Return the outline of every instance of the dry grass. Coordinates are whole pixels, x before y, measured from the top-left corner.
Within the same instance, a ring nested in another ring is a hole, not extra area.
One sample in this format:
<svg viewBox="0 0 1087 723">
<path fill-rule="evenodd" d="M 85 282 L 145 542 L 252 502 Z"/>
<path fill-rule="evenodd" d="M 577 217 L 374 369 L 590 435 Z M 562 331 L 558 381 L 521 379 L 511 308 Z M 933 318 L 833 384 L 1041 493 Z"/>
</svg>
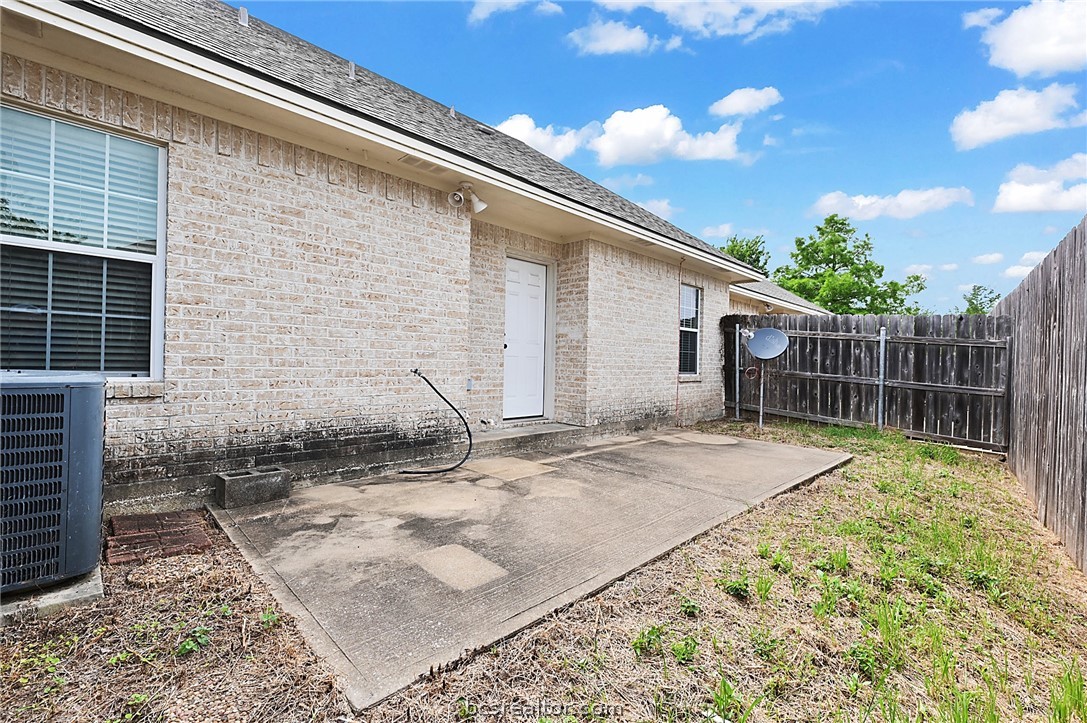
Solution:
<svg viewBox="0 0 1087 723">
<path fill-rule="evenodd" d="M 218 532 L 210 553 L 106 570 L 107 598 L 94 606 L 0 631 L 0 718 L 11 720 L 489 721 L 498 720 L 564 721 L 593 719 L 671 721 L 798 721 L 1087 721 L 1081 674 L 1087 657 L 1087 577 L 1075 569 L 1052 535 L 1039 526 L 1017 483 L 995 459 L 863 430 L 780 425 L 765 429 L 719 422 L 702 430 L 852 451 L 852 464 L 701 536 L 605 589 L 447 671 L 420 681 L 353 719 L 328 674 L 238 554 Z"/>
<path fill-rule="evenodd" d="M 291 620 L 283 615 L 262 583 L 222 532 L 212 531 L 213 548 L 202 554 L 159 559 L 140 565 L 102 566 L 106 596 L 95 604 L 0 630 L 0 721 L 294 721 L 329 720 L 348 711 L 345 700 L 335 687 L 329 668 L 312 653 Z"/>
</svg>

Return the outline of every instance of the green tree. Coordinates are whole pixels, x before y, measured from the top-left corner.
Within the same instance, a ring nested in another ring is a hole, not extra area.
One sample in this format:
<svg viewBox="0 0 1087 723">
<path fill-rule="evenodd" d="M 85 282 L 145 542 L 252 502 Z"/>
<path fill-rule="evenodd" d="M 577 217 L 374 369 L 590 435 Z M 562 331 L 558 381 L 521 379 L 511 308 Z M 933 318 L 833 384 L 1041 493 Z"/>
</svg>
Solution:
<svg viewBox="0 0 1087 723">
<path fill-rule="evenodd" d="M 733 235 L 720 247 L 721 251 L 746 264 L 758 270 L 764 275 L 769 276 L 770 274 L 768 267 L 770 259 L 770 254 L 765 248 L 765 242 L 762 235 L 751 238 L 744 238 Z"/>
<path fill-rule="evenodd" d="M 908 303 L 908 298 L 926 288 L 922 275 L 910 275 L 903 281 L 883 280 L 884 267 L 872 259 L 873 244 L 867 233 L 861 238 L 847 218 L 832 214 L 816 227 L 816 234 L 795 238 L 796 250 L 789 254 L 793 264 L 780 267 L 774 273 L 774 281 L 786 289 L 833 313 L 840 314 L 917 314 L 922 312 L 917 304 Z"/>
<path fill-rule="evenodd" d="M 965 308 L 957 308 L 955 313 L 970 314 L 988 314 L 1000 299 L 1002 295 L 990 288 L 982 285 L 975 284 L 971 288 L 962 298 L 966 303 Z"/>
</svg>

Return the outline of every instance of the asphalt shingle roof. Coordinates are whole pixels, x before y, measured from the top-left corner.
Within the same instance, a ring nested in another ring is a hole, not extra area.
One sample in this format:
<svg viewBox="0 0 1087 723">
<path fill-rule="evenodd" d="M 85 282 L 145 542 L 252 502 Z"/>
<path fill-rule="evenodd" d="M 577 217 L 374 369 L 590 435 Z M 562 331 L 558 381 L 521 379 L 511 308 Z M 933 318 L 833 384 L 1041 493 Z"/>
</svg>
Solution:
<svg viewBox="0 0 1087 723">
<path fill-rule="evenodd" d="M 449 108 L 364 68 L 356 67 L 354 80 L 349 77 L 349 61 L 251 16 L 247 27 L 238 23 L 238 10 L 216 0 L 84 0 L 79 6 L 222 61 L 271 81 L 339 106 L 385 126 L 405 132 L 574 201 L 712 255 L 742 264 L 709 244 L 570 169 L 524 143 L 458 112 L 452 117 Z"/>
<path fill-rule="evenodd" d="M 818 312 L 827 313 L 824 309 L 768 280 L 761 280 L 752 282 L 745 282 L 733 285 L 733 289 L 739 291 L 748 290 L 783 301 L 787 302 L 805 309 Z"/>
</svg>

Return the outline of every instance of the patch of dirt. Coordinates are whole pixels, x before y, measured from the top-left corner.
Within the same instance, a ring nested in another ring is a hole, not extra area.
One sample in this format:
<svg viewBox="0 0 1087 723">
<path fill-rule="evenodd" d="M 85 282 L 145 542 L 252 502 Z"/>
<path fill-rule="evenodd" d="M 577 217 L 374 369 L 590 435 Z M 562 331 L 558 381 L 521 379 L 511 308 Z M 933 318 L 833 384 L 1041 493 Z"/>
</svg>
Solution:
<svg viewBox="0 0 1087 723">
<path fill-rule="evenodd" d="M 105 597 L 93 604 L 67 610 L 44 619 L 24 621 L 0 631 L 0 721 L 177 721 L 334 721 L 350 712 L 345 699 L 335 685 L 330 668 L 311 651 L 291 618 L 278 605 L 231 542 L 209 520 L 211 548 L 203 552 L 102 567 Z"/>
</svg>

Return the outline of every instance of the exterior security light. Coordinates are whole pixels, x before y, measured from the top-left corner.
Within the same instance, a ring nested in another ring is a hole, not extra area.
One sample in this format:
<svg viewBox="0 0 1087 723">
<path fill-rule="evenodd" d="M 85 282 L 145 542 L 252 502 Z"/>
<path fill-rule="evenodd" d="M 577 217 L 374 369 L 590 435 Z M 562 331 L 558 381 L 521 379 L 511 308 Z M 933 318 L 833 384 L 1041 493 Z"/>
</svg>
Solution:
<svg viewBox="0 0 1087 723">
<path fill-rule="evenodd" d="M 471 211 L 476 214 L 481 213 L 488 207 L 488 204 L 478 197 L 472 189 L 472 184 L 467 182 L 461 182 L 459 185 L 459 190 L 450 193 L 448 197 L 448 202 L 455 208 L 461 207 L 466 201 L 470 202 Z"/>
</svg>

